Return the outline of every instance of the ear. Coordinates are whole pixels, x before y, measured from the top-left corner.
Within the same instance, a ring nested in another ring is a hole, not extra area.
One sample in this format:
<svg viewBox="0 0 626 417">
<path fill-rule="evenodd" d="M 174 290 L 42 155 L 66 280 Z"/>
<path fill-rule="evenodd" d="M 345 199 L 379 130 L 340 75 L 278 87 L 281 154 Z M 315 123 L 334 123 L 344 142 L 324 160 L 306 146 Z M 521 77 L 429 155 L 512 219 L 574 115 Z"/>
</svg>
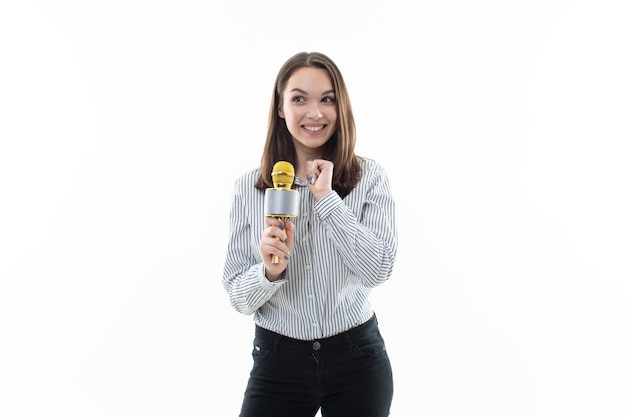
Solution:
<svg viewBox="0 0 626 417">
<path fill-rule="evenodd" d="M 282 110 L 283 109 L 279 107 L 278 109 L 278 113 L 279 117 L 284 119 L 284 114 Z"/>
</svg>

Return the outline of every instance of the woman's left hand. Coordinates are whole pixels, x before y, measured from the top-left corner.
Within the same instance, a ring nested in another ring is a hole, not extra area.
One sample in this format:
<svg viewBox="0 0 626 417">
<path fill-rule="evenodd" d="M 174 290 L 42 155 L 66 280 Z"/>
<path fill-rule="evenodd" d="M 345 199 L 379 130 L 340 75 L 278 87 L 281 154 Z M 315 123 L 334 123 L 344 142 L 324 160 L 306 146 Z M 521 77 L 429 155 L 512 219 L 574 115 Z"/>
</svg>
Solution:
<svg viewBox="0 0 626 417">
<path fill-rule="evenodd" d="M 306 162 L 306 170 L 308 185 L 317 202 L 332 191 L 333 168 L 334 168 L 333 162 L 327 160 L 319 159 L 312 160 L 308 159 Z"/>
</svg>

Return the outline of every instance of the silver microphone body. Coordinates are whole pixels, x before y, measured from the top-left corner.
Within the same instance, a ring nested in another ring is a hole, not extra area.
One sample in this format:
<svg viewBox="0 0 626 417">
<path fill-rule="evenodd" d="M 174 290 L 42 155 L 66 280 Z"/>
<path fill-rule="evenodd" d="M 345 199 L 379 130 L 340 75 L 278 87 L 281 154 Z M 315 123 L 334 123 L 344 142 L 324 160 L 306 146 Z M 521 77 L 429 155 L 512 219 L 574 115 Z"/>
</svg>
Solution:
<svg viewBox="0 0 626 417">
<path fill-rule="evenodd" d="M 279 161 L 274 165 L 272 173 L 272 179 L 274 184 L 274 188 L 268 188 L 265 190 L 264 211 L 266 217 L 273 217 L 278 219 L 283 224 L 288 219 L 297 217 L 299 212 L 300 197 L 298 191 L 291 188 L 295 177 L 294 168 L 292 164 L 286 161 Z M 272 263 L 284 263 L 284 260 L 273 254 L 272 259 Z"/>
</svg>

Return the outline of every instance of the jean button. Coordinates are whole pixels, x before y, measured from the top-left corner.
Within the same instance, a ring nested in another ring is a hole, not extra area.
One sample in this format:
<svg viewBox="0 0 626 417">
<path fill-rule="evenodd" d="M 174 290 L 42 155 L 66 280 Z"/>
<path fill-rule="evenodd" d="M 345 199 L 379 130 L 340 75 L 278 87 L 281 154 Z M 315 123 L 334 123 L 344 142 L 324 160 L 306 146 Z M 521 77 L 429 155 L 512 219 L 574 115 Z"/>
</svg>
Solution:
<svg viewBox="0 0 626 417">
<path fill-rule="evenodd" d="M 315 341 L 312 345 L 313 350 L 318 351 L 321 347 L 321 343 L 317 341 Z"/>
</svg>

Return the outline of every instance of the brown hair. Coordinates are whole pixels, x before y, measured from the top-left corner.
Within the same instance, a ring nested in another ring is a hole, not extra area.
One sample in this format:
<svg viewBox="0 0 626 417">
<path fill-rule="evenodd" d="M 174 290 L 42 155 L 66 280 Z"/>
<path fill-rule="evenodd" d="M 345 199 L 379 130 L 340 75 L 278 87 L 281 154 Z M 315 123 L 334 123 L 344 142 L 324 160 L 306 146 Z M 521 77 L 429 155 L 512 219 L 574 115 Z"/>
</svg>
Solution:
<svg viewBox="0 0 626 417">
<path fill-rule="evenodd" d="M 334 166 L 333 171 L 333 189 L 343 198 L 356 186 L 361 176 L 359 157 L 355 155 L 356 131 L 352 109 L 347 89 L 342 76 L 336 64 L 327 56 L 318 52 L 301 52 L 288 59 L 283 65 L 279 71 L 275 82 L 268 121 L 268 129 L 260 166 L 261 175 L 254 186 L 261 190 L 273 187 L 271 176 L 273 165 L 280 160 L 288 161 L 295 165 L 297 161 L 296 153 L 292 138 L 287 128 L 285 120 L 279 117 L 278 111 L 281 106 L 284 89 L 291 75 L 298 69 L 304 67 L 320 68 L 326 70 L 331 80 L 335 93 L 337 109 L 337 130 L 324 146 L 322 158 L 332 161 Z"/>
</svg>

